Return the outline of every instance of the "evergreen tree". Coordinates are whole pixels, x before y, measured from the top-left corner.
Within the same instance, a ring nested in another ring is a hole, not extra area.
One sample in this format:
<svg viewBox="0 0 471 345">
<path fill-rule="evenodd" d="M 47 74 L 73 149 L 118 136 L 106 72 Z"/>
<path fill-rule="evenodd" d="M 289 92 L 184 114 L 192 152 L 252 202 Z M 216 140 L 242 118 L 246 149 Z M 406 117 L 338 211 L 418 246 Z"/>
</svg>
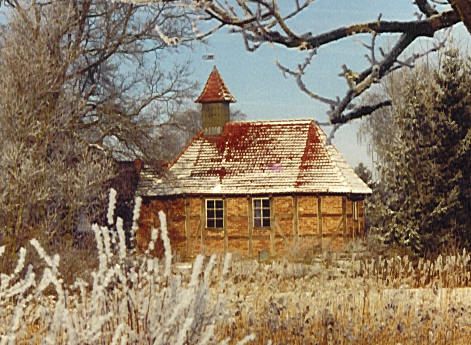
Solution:
<svg viewBox="0 0 471 345">
<path fill-rule="evenodd" d="M 468 59 L 461 58 L 456 50 L 449 50 L 434 71 L 425 67 L 403 74 L 402 87 L 392 95 L 393 102 L 392 113 L 386 116 L 392 122 L 388 126 L 388 132 L 384 132 L 378 125 L 380 121 L 370 121 L 368 125 L 373 144 L 378 160 L 378 169 L 383 187 L 382 196 L 375 199 L 376 209 L 380 208 L 381 222 L 387 240 L 409 246 L 418 251 L 436 251 L 453 240 L 459 245 L 471 247 L 471 203 L 470 157 L 471 119 L 471 70 Z M 386 144 L 383 136 L 387 135 Z"/>
</svg>

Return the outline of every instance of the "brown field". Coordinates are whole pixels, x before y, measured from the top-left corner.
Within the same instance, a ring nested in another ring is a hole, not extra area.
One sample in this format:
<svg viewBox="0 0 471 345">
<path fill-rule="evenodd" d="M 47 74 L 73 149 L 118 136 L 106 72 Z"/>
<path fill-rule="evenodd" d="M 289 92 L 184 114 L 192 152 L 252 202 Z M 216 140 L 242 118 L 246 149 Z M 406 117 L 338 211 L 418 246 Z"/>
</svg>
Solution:
<svg viewBox="0 0 471 345">
<path fill-rule="evenodd" d="M 471 344 L 471 291 L 469 287 L 469 271 L 465 267 L 469 260 L 461 256 L 456 258 L 438 259 L 433 264 L 422 262 L 420 267 L 415 267 L 406 259 L 377 260 L 368 262 L 335 262 L 330 268 L 325 261 L 310 265 L 281 262 L 268 265 L 254 262 L 243 262 L 235 263 L 228 282 L 229 319 L 219 326 L 218 335 L 239 339 L 248 332 L 257 335 L 253 344 L 361 344 L 403 345 L 408 344 Z"/>
<path fill-rule="evenodd" d="M 377 258 L 373 259 L 327 253 L 311 258 L 309 263 L 298 263 L 282 259 L 263 263 L 250 259 L 234 259 L 230 266 L 228 257 L 198 257 L 192 264 L 173 263 L 168 251 L 162 261 L 143 255 L 126 255 L 123 232 L 113 240 L 105 228 L 95 228 L 99 259 L 98 268 L 90 273 L 88 283 L 79 279 L 72 283 L 64 282 L 59 267 L 58 257 L 48 255 L 38 244 L 34 246 L 42 265 L 40 269 L 26 268 L 20 259 L 14 272 L 0 274 L 0 344 L 261 344 L 377 344 L 382 345 L 469 344 L 471 337 L 471 256 L 465 252 L 437 258 L 433 261 L 412 261 L 407 257 Z"/>
</svg>

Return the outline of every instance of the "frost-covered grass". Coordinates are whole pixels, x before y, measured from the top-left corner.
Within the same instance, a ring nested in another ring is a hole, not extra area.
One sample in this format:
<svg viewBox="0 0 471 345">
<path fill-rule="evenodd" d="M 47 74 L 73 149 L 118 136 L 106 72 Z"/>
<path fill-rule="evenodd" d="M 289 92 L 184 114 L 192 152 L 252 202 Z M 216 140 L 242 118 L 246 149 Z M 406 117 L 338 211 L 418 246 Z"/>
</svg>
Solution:
<svg viewBox="0 0 471 345">
<path fill-rule="evenodd" d="M 80 279 L 67 284 L 60 275 L 60 256 L 47 254 L 38 241 L 32 239 L 31 244 L 41 261 L 41 265 L 25 267 L 26 249 L 19 250 L 17 266 L 8 274 L 0 273 L 0 344 L 270 344 L 379 344 L 384 345 L 469 344 L 471 337 L 471 256 L 465 252 L 428 261 L 413 262 L 406 257 L 384 258 L 369 260 L 325 255 L 309 265 L 282 261 L 262 263 L 252 260 L 231 261 L 231 256 L 206 258 L 199 256 L 188 267 L 174 262 L 163 213 L 159 214 L 162 228 L 152 230 L 152 241 L 162 240 L 166 255 L 161 261 L 145 254 L 130 254 L 126 247 L 122 221 L 118 218 L 115 225 L 113 210 L 115 194 L 111 193 L 107 227 L 93 226 L 98 256 L 98 267 L 92 272 L 90 283 Z M 135 230 L 139 212 L 138 207 L 133 216 Z M 0 247 L 0 257 L 6 248 Z"/>
<path fill-rule="evenodd" d="M 277 262 L 267 265 L 254 262 L 234 262 L 226 284 L 232 287 L 227 296 L 233 318 L 217 331 L 222 335 L 236 337 L 249 331 L 257 336 L 255 344 L 267 344 L 270 340 L 274 344 L 379 344 L 383 345 L 412 344 L 456 344 L 463 345 L 471 343 L 471 289 L 463 283 L 469 281 L 469 255 L 464 253 L 454 258 L 440 258 L 433 262 L 423 262 L 415 268 L 407 259 L 379 259 L 364 264 L 360 261 L 320 262 L 314 265 L 295 264 L 286 262 Z M 463 274 L 468 278 L 462 279 Z"/>
<path fill-rule="evenodd" d="M 92 274 L 91 284 L 79 279 L 70 284 L 64 282 L 60 273 L 60 256 L 47 254 L 38 241 L 32 239 L 31 244 L 44 264 L 40 271 L 31 265 L 25 268 L 26 249 L 20 249 L 16 268 L 9 274 L 1 273 L 0 278 L 0 344 L 199 344 L 228 343 L 227 339 L 214 337 L 216 326 L 225 319 L 228 311 L 224 306 L 224 295 L 213 292 L 209 286 L 211 276 L 216 267 L 217 260 L 215 256 L 207 260 L 201 255 L 195 259 L 190 274 L 184 274 L 172 269 L 172 258 L 168 249 L 164 262 L 144 255 L 128 255 L 126 246 L 122 220 L 118 218 L 113 231 L 107 227 L 93 226 L 99 258 L 98 268 Z M 169 245 L 164 214 L 160 213 L 162 228 L 155 231 L 154 239 L 162 238 L 167 250 Z M 225 290 L 225 281 L 222 274 L 218 291 Z M 107 217 L 108 222 L 113 224 L 113 210 L 109 209 Z M 242 343 L 254 338 L 245 334 L 240 338 Z M 114 194 L 110 194 L 110 207 L 114 205 Z M 5 248 L 0 246 L 0 255 L 5 253 Z M 139 212 L 137 208 L 134 214 L 137 221 Z"/>
</svg>

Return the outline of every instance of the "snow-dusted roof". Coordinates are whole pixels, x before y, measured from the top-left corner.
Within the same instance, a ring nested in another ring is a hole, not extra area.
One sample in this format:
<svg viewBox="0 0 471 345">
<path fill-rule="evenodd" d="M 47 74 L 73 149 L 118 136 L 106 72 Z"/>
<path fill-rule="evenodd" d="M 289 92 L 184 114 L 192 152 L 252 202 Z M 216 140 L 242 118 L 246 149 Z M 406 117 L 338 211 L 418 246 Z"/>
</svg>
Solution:
<svg viewBox="0 0 471 345">
<path fill-rule="evenodd" d="M 326 144 L 326 136 L 317 124 L 310 120 L 289 120 L 285 121 L 231 122 L 226 124 L 220 136 L 205 136 L 201 133 L 197 135 L 171 166 L 164 178 L 159 177 L 149 168 L 143 168 L 137 192 L 140 196 L 160 196 L 186 194 L 262 194 L 289 193 L 333 193 L 370 194 L 371 190 L 354 172 L 335 147 Z"/>
<path fill-rule="evenodd" d="M 202 92 L 195 102 L 198 103 L 206 103 L 223 102 L 232 103 L 236 102 L 235 98 L 234 98 L 225 84 L 216 67 L 214 67 L 208 78 L 208 79 Z"/>
</svg>

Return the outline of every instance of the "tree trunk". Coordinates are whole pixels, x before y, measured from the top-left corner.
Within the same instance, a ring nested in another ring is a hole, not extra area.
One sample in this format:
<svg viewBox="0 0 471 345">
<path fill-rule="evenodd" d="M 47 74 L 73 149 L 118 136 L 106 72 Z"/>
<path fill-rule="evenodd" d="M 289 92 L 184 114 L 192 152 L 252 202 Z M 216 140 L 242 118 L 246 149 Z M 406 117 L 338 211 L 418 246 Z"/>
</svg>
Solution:
<svg viewBox="0 0 471 345">
<path fill-rule="evenodd" d="M 471 0 L 448 0 L 448 1 L 459 16 L 470 33 L 471 33 Z"/>
</svg>

